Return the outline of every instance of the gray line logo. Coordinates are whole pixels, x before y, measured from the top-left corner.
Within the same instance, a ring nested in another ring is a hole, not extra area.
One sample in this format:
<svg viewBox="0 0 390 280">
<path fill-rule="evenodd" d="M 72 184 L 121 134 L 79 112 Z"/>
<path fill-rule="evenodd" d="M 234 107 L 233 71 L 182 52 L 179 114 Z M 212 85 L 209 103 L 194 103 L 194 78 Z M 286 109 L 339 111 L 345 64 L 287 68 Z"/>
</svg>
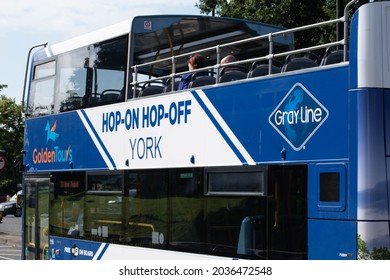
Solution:
<svg viewBox="0 0 390 280">
<path fill-rule="evenodd" d="M 269 117 L 269 122 L 276 130 L 291 146 L 294 150 L 298 151 L 302 149 L 303 147 L 325 121 L 328 118 L 329 114 L 328 110 L 301 84 L 297 82 L 291 89 L 271 114 Z"/>
</svg>

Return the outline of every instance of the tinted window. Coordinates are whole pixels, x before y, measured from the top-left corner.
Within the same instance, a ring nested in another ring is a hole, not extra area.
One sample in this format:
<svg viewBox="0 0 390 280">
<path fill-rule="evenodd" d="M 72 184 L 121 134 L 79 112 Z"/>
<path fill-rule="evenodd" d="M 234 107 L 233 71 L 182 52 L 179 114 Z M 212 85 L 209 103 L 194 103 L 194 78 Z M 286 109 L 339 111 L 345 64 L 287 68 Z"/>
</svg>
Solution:
<svg viewBox="0 0 390 280">
<path fill-rule="evenodd" d="M 121 95 L 125 82 L 125 72 L 127 61 L 127 37 L 123 37 L 107 41 L 81 48 L 59 56 L 58 60 L 57 89 L 55 107 L 54 112 L 73 110 L 83 107 L 89 107 L 118 102 L 125 98 Z"/>
<path fill-rule="evenodd" d="M 226 194 L 239 195 L 258 194 L 264 195 L 266 191 L 266 174 L 265 170 L 248 170 L 247 168 L 243 168 L 243 169 L 235 171 L 233 170 L 225 169 L 225 171 L 221 170 L 210 170 L 207 174 L 207 194 Z"/>
<path fill-rule="evenodd" d="M 54 101 L 55 71 L 56 63 L 57 62 L 53 61 L 34 66 L 34 77 L 31 85 L 30 94 L 28 100 L 28 105 L 27 112 L 32 116 L 41 116 L 51 114 L 53 113 Z"/>
<path fill-rule="evenodd" d="M 320 176 L 320 201 L 325 202 L 336 202 L 340 201 L 340 173 L 336 172 L 330 172 L 328 173 L 321 173 Z"/>
</svg>

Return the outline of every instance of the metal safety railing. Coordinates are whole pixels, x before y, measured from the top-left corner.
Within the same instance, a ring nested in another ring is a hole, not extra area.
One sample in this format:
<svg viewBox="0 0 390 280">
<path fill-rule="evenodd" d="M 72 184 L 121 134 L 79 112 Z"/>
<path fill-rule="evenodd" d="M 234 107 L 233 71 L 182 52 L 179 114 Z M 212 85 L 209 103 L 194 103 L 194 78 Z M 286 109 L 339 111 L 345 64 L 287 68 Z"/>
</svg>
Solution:
<svg viewBox="0 0 390 280">
<path fill-rule="evenodd" d="M 322 49 L 327 49 L 333 47 L 342 47 L 343 51 L 343 61 L 347 61 L 348 43 L 348 23 L 349 19 L 348 15 L 351 5 L 354 4 L 355 0 L 351 0 L 345 7 L 343 17 L 327 21 L 284 30 L 272 33 L 262 35 L 242 40 L 231 42 L 189 52 L 184 54 L 172 55 L 171 57 L 157 60 L 132 66 L 133 81 L 131 83 L 133 92 L 132 97 L 137 97 L 136 92 L 137 87 L 141 84 L 145 84 L 168 79 L 173 80 L 185 74 L 203 71 L 212 71 L 216 74 L 215 84 L 219 83 L 219 76 L 221 72 L 221 51 L 222 49 L 254 41 L 264 40 L 268 40 L 269 47 L 269 51 L 267 55 L 237 61 L 224 64 L 223 67 L 233 66 L 237 66 L 245 64 L 256 63 L 264 61 L 268 61 L 268 74 L 272 74 L 272 69 L 273 59 L 280 58 L 305 52 L 310 52 Z M 340 24 L 341 22 L 343 25 L 344 33 L 343 39 L 327 43 L 320 44 L 308 47 L 275 53 L 274 50 L 274 38 L 278 36 L 285 36 L 289 34 L 330 25 Z M 176 72 L 176 61 L 197 53 L 201 53 L 210 52 L 210 51 L 215 52 L 216 60 L 215 64 L 210 66 L 190 71 Z M 153 67 L 153 65 L 159 63 L 170 63 L 172 71 L 169 75 L 155 77 L 139 80 L 139 69 L 147 67 Z M 174 89 L 172 82 L 172 90 Z"/>
</svg>

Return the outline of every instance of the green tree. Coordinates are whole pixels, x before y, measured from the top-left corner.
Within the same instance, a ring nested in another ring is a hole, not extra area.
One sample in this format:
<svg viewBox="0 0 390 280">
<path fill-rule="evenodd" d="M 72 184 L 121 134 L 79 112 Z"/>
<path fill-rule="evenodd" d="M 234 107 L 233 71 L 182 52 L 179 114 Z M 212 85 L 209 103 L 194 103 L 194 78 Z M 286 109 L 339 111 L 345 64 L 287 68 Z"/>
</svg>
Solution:
<svg viewBox="0 0 390 280">
<path fill-rule="evenodd" d="M 216 9 L 223 5 L 224 0 L 200 0 L 199 3 L 196 4 L 196 8 L 197 7 L 200 9 L 201 13 L 210 14 L 210 12 L 212 16 L 214 16 L 216 12 Z"/>
<path fill-rule="evenodd" d="M 23 146 L 23 139 L 24 123 L 21 111 L 21 105 L 16 104 L 15 100 L 9 98 L 4 95 L 0 95 L 0 148 L 2 156 L 6 158 L 7 163 L 5 168 L 1 170 L 0 177 L 0 195 L 12 194 L 16 192 L 18 183 L 21 183 L 21 174 L 19 171 L 19 167 L 17 163 L 21 161 L 22 156 L 21 153 Z M 8 86 L 5 85 L 0 85 L 0 91 Z"/>
<path fill-rule="evenodd" d="M 388 248 L 384 247 L 377 248 L 375 247 L 372 252 L 370 252 L 365 241 L 362 239 L 360 235 L 358 235 L 358 259 L 361 260 L 389 260 L 390 258 L 390 253 Z"/>
<path fill-rule="evenodd" d="M 367 246 L 366 242 L 362 239 L 360 233 L 358 236 L 358 259 L 361 260 L 366 260 L 370 259 L 370 253 Z"/>
<path fill-rule="evenodd" d="M 309 24 L 321 22 L 336 18 L 336 4 L 337 0 L 200 0 L 196 5 L 199 9 L 201 13 L 208 14 L 214 12 L 218 15 L 224 17 L 229 17 L 247 19 L 282 26 L 288 28 L 292 28 Z M 296 44 L 296 48 L 312 45 L 315 43 L 325 43 L 335 39 L 335 35 L 336 26 L 332 27 L 324 27 L 320 30 L 314 29 L 303 32 L 299 32 L 295 34 Z M 351 0 L 343 0 L 341 10 Z M 359 5 L 368 2 L 367 0 L 360 0 Z M 356 9 L 357 5 L 352 8 Z"/>
<path fill-rule="evenodd" d="M 383 247 L 379 248 L 374 248 L 373 252 L 371 254 L 372 259 L 375 260 L 389 260 L 390 258 L 390 253 L 388 249 L 389 248 Z"/>
</svg>

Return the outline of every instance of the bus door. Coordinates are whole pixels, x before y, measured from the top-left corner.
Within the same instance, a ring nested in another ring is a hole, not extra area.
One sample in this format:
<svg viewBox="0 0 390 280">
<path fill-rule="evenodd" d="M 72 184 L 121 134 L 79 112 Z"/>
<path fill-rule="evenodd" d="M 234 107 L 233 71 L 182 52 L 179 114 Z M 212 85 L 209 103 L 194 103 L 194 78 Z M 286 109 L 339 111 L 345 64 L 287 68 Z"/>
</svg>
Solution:
<svg viewBox="0 0 390 280">
<path fill-rule="evenodd" d="M 48 229 L 49 221 L 49 198 L 50 178 L 49 174 L 34 175 L 36 176 L 25 175 L 24 181 L 25 195 L 25 212 L 23 226 L 23 237 L 24 250 L 23 259 L 29 259 L 36 260 L 49 258 L 49 227 Z"/>
<path fill-rule="evenodd" d="M 343 163 L 322 163 L 318 164 L 311 164 L 309 167 L 309 186 L 308 195 L 309 199 L 308 210 L 308 231 L 309 259 L 344 259 L 348 260 L 357 258 L 357 228 L 356 221 L 349 219 L 348 210 L 351 205 L 348 205 L 347 176 L 347 165 Z"/>
<path fill-rule="evenodd" d="M 267 232 L 267 243 L 268 259 L 307 259 L 308 246 L 307 245 L 307 178 L 308 170 L 307 165 L 269 165 L 268 181 L 269 191 L 268 195 Z"/>
</svg>

